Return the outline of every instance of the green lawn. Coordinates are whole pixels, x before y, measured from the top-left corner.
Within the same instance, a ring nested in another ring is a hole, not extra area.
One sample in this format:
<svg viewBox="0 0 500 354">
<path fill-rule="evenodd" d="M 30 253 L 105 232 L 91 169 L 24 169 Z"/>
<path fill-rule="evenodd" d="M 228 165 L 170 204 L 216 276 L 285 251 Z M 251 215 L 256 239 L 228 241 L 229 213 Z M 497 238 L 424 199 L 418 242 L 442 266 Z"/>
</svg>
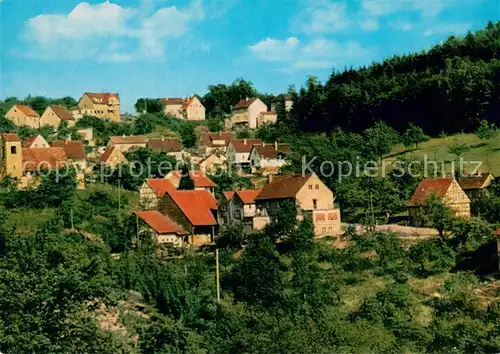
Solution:
<svg viewBox="0 0 500 354">
<path fill-rule="evenodd" d="M 391 155 L 384 160 L 387 161 L 393 161 L 399 156 L 411 156 L 423 161 L 426 155 L 428 161 L 436 161 L 440 170 L 444 165 L 444 170 L 449 174 L 452 161 L 458 166 L 459 157 L 449 152 L 450 148 L 458 144 L 465 144 L 469 148 L 462 155 L 464 163 L 464 172 L 471 173 L 477 164 L 468 162 L 481 162 L 480 172 L 491 172 L 496 176 L 500 176 L 500 138 L 495 138 L 485 141 L 480 140 L 475 134 L 458 134 L 456 135 L 433 139 L 420 145 L 418 149 L 406 149 L 403 145 L 396 146 Z"/>
</svg>

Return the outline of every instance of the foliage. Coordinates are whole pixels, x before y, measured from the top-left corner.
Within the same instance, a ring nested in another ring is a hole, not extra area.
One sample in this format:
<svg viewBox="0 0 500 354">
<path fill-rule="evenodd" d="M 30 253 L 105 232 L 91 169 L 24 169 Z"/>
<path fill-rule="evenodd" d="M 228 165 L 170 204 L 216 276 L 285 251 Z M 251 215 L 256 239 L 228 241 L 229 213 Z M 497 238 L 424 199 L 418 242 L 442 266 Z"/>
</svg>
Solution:
<svg viewBox="0 0 500 354">
<path fill-rule="evenodd" d="M 126 123 L 119 123 L 90 116 L 84 116 L 83 118 L 77 121 L 76 126 L 78 128 L 92 128 L 98 144 L 105 145 L 107 142 L 110 136 L 134 135 L 134 126 Z"/>
<path fill-rule="evenodd" d="M 387 154 L 390 152 L 393 145 L 396 144 L 399 139 L 398 133 L 394 129 L 390 127 L 384 122 L 381 121 L 376 123 L 373 127 L 366 129 L 364 132 L 365 143 L 367 146 L 368 151 L 370 151 L 377 157 L 382 161 L 383 155 Z"/>
<path fill-rule="evenodd" d="M 154 116 L 150 114 L 141 114 L 135 118 L 134 123 L 134 133 L 138 135 L 148 134 L 152 132 L 153 132 L 153 122 Z"/>
<path fill-rule="evenodd" d="M 476 135 L 482 140 L 488 140 L 496 136 L 498 132 L 497 131 L 495 124 L 493 123 L 490 124 L 488 121 L 484 119 L 480 121 L 480 124 L 476 131 Z"/>
<path fill-rule="evenodd" d="M 411 123 L 410 123 L 408 128 L 401 137 L 401 141 L 405 147 L 409 147 L 415 144 L 415 148 L 418 149 L 420 143 L 428 141 L 430 138 L 424 132 L 422 128 Z"/>
<path fill-rule="evenodd" d="M 238 249 L 242 248 L 243 244 L 245 241 L 245 236 L 243 232 L 243 226 L 237 222 L 232 224 L 228 224 L 222 225 L 219 231 L 219 235 L 215 239 L 215 241 L 217 248 L 221 248 Z"/>
<path fill-rule="evenodd" d="M 251 182 L 248 178 L 239 176 L 235 173 L 231 173 L 231 171 L 223 170 L 219 169 L 212 174 L 208 174 L 208 177 L 216 184 L 215 191 L 215 196 L 220 197 L 224 191 L 228 191 L 242 189 L 250 189 L 253 187 Z"/>
<path fill-rule="evenodd" d="M 443 204 L 443 202 L 435 195 L 431 195 L 426 201 L 423 207 L 423 211 L 422 215 L 424 223 L 436 229 L 441 237 L 444 237 L 446 231 L 450 231 L 452 229 L 454 222 L 454 216 L 451 210 Z"/>
<path fill-rule="evenodd" d="M 134 105 L 135 110 L 138 114 L 145 113 L 155 114 L 162 113 L 164 109 L 164 107 L 160 100 L 160 99 L 139 98 Z"/>
<path fill-rule="evenodd" d="M 195 188 L 195 184 L 193 179 L 191 176 L 188 165 L 184 165 L 181 170 L 181 178 L 180 180 L 178 189 L 181 190 L 194 190 Z"/>
<path fill-rule="evenodd" d="M 220 119 L 231 112 L 231 107 L 237 104 L 242 99 L 255 97 L 257 96 L 257 92 L 252 83 L 241 79 L 237 79 L 230 85 L 219 84 L 217 85 L 210 85 L 208 88 L 208 92 L 202 97 L 202 102 L 205 107 L 207 116 L 211 118 L 216 118 Z"/>
</svg>

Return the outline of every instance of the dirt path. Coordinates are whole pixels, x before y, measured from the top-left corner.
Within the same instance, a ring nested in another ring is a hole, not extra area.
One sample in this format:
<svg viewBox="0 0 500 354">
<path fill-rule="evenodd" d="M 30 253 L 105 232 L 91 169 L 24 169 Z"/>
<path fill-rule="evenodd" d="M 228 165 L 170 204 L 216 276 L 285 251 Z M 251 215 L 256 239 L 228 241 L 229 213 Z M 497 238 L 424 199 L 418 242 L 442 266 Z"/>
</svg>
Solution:
<svg viewBox="0 0 500 354">
<path fill-rule="evenodd" d="M 437 230 L 430 228 L 423 228 L 407 226 L 404 226 L 396 224 L 388 224 L 386 225 L 377 225 L 376 228 L 377 231 L 386 231 L 393 232 L 402 238 L 409 240 L 422 240 L 426 239 L 439 237 Z M 355 224 L 357 233 L 365 233 L 365 225 Z M 344 225 L 347 226 L 347 224 Z"/>
</svg>

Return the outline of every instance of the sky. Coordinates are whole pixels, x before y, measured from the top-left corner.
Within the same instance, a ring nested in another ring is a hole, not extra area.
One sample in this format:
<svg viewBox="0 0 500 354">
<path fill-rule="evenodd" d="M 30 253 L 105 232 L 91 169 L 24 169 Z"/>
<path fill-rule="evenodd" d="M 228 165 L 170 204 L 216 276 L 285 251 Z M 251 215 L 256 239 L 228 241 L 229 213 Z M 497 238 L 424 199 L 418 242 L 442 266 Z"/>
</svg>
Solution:
<svg viewBox="0 0 500 354">
<path fill-rule="evenodd" d="M 0 53 L 0 98 L 14 96 L 22 98 L 29 94 L 53 97 L 72 96 L 78 99 L 84 92 L 116 92 L 120 94 L 123 112 L 133 112 L 133 105 L 138 97 L 176 97 L 207 93 L 207 85 L 229 84 L 239 77 L 252 81 L 260 92 L 277 93 L 285 92 L 290 85 L 301 86 L 311 74 L 325 82 L 333 70 L 341 71 L 346 67 L 365 65 L 399 54 L 425 50 L 452 35 L 459 35 L 484 27 L 489 20 L 500 21 L 500 0 L 350 0 L 340 1 L 318 0 L 115 0 L 111 1 L 35 0 L 0 0 L 1 34 Z"/>
</svg>

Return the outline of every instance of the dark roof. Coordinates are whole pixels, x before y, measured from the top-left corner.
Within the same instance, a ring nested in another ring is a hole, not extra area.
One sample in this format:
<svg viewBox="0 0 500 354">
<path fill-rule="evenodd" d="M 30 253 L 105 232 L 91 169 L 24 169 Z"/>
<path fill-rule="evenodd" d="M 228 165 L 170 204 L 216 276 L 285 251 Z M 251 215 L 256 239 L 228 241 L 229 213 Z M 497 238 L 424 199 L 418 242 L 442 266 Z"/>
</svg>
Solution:
<svg viewBox="0 0 500 354">
<path fill-rule="evenodd" d="M 148 138 L 141 136 L 132 135 L 130 136 L 112 136 L 109 138 L 112 144 L 144 144 L 148 142 Z"/>
<path fill-rule="evenodd" d="M 233 108 L 234 109 L 245 109 L 247 108 L 258 99 L 254 98 L 250 98 L 252 99 L 243 99 L 238 102 Z"/>
<path fill-rule="evenodd" d="M 21 142 L 21 141 L 19 137 L 16 133 L 5 133 L 1 134 L 2 139 L 7 142 Z"/>
<path fill-rule="evenodd" d="M 184 99 L 182 98 L 164 98 L 159 101 L 165 105 L 181 105 L 184 103 Z"/>
<path fill-rule="evenodd" d="M 492 174 L 490 173 L 482 173 L 484 174 L 476 175 L 472 175 L 461 177 L 459 177 L 457 181 L 464 190 L 468 190 L 481 189 L 486 187 L 490 184 L 486 185 L 485 184 Z"/>
<path fill-rule="evenodd" d="M 266 144 L 265 146 L 261 145 L 252 147 L 259 153 L 260 156 L 267 158 L 277 158 L 280 153 L 284 155 L 289 154 L 291 150 L 288 144 L 277 144 L 277 150 L 275 144 Z"/>
<path fill-rule="evenodd" d="M 224 141 L 224 145 L 223 146 L 227 146 L 229 142 L 233 137 L 232 132 L 201 132 L 200 136 L 200 140 L 206 148 L 207 147 L 214 147 L 221 146 L 216 144 L 214 145 L 213 141 L 218 141 L 222 140 Z"/>
<path fill-rule="evenodd" d="M 82 141 L 70 141 L 64 140 L 66 141 L 54 141 L 52 144 L 53 147 L 58 147 L 63 148 L 65 152 L 68 159 L 77 160 L 84 160 L 86 156 L 85 155 L 85 150 L 84 145 Z"/>
<path fill-rule="evenodd" d="M 236 140 L 231 140 L 230 143 L 234 148 L 234 149 L 237 153 L 241 153 L 250 152 L 253 146 L 256 145 L 261 145 L 263 144 L 262 140 L 258 139 L 238 139 L 240 140 L 234 139 Z"/>
<path fill-rule="evenodd" d="M 408 203 L 408 206 L 418 206 L 423 205 L 426 201 L 431 195 L 435 195 L 440 199 L 444 197 L 451 184 L 453 181 L 453 177 L 445 177 L 443 178 L 429 179 L 425 179 L 421 181 L 413 195 Z"/>
<path fill-rule="evenodd" d="M 51 105 L 50 107 L 58 117 L 62 120 L 75 120 L 74 116 L 71 113 L 66 107 L 58 105 Z"/>
<path fill-rule="evenodd" d="M 307 182 L 311 178 L 312 174 L 308 174 L 303 176 L 299 175 L 288 175 L 276 177 L 268 184 L 263 187 L 262 190 L 255 199 L 256 200 L 281 199 L 295 198 L 297 194 L 300 190 Z"/>
<path fill-rule="evenodd" d="M 157 211 L 136 211 L 135 214 L 156 232 L 159 234 L 168 234 L 175 233 L 178 235 L 184 235 L 189 234 L 184 230 L 177 224 L 165 215 L 164 215 Z"/>
<path fill-rule="evenodd" d="M 182 145 L 180 140 L 176 138 L 160 138 L 156 139 L 150 139 L 148 144 L 152 150 L 166 152 L 178 152 L 182 151 Z"/>
</svg>

